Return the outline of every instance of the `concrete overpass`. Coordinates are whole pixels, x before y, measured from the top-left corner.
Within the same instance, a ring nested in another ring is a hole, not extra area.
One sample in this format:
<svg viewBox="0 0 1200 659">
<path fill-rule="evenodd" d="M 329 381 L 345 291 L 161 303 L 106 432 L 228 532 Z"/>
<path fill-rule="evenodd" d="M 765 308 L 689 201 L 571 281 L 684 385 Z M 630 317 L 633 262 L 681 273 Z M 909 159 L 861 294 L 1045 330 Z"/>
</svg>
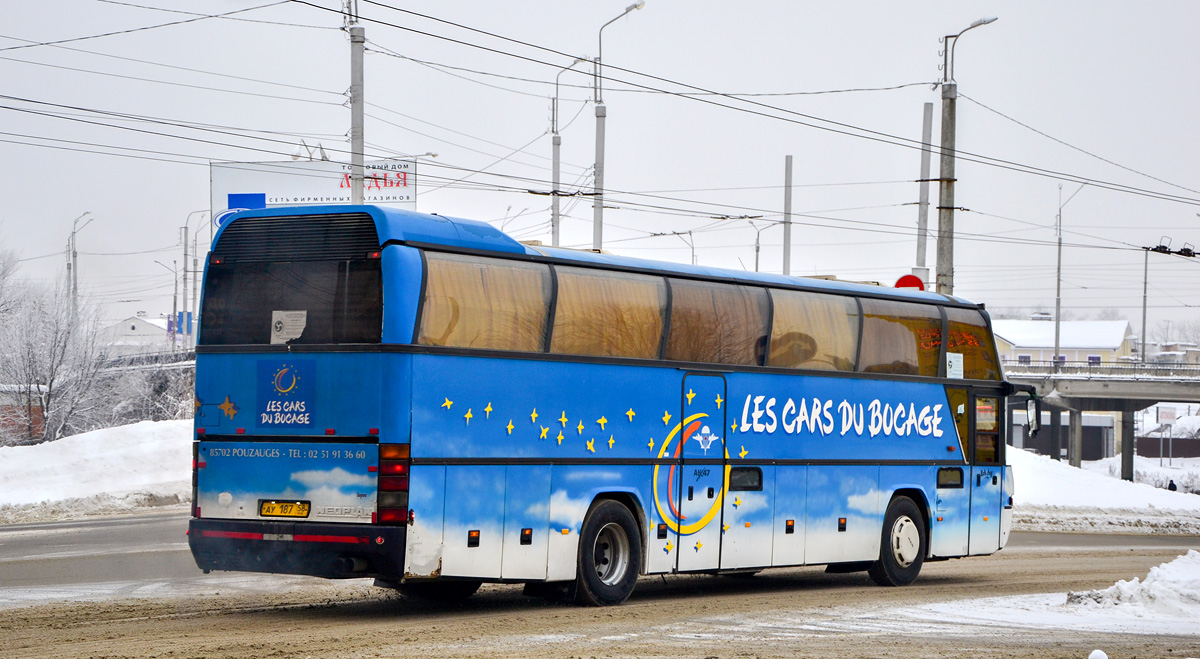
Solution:
<svg viewBox="0 0 1200 659">
<path fill-rule="evenodd" d="M 1101 411 L 1120 412 L 1118 449 L 1122 457 L 1122 479 L 1133 481 L 1134 454 L 1136 443 L 1134 432 L 1134 413 L 1160 402 L 1200 402 L 1200 365 L 1146 364 L 1035 363 L 1025 364 L 1007 361 L 1004 365 L 1007 379 L 1015 383 L 1033 385 L 1045 405 L 1070 412 L 1068 458 L 1072 466 L 1079 467 L 1082 444 L 1082 413 Z"/>
</svg>

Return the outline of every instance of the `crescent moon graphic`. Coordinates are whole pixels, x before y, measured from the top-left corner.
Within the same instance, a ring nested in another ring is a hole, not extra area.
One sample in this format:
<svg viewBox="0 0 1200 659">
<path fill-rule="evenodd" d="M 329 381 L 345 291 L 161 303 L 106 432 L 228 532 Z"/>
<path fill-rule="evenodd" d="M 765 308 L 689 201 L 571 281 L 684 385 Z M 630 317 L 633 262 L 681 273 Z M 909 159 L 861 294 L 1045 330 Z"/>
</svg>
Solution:
<svg viewBox="0 0 1200 659">
<path fill-rule="evenodd" d="M 284 367 L 275 375 L 274 386 L 279 393 L 287 393 L 294 389 L 297 383 L 297 378 L 293 373 L 291 376 L 291 383 L 285 388 L 282 384 L 285 375 L 291 371 L 290 367 Z"/>
<path fill-rule="evenodd" d="M 661 465 L 655 465 L 653 475 L 653 487 L 656 506 L 659 516 L 670 529 L 681 535 L 692 535 L 707 526 L 721 510 L 724 497 L 728 489 L 731 466 L 726 466 L 721 490 L 717 495 L 712 505 L 702 518 L 691 524 L 682 524 L 678 514 L 670 497 L 672 487 L 668 485 L 668 506 L 670 510 L 665 510 L 659 496 L 659 473 Z M 673 438 L 687 425 L 688 429 L 680 439 L 680 446 L 690 438 L 691 433 L 695 431 L 698 424 L 691 423 L 709 415 L 705 413 L 698 413 L 689 416 L 674 427 L 664 442 L 658 456 L 661 460 L 666 455 Z M 673 483 L 674 465 L 671 465 L 668 481 Z M 726 448 L 725 456 L 728 460 L 728 452 Z"/>
</svg>

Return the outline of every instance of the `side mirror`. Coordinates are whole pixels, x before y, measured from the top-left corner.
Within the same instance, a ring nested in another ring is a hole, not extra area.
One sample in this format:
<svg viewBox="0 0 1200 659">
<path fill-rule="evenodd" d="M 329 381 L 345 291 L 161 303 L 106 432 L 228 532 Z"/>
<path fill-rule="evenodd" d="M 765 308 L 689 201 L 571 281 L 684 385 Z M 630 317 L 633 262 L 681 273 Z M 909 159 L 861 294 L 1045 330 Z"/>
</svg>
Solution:
<svg viewBox="0 0 1200 659">
<path fill-rule="evenodd" d="M 1027 402 L 1027 417 L 1030 437 L 1032 437 L 1040 430 L 1041 408 L 1040 401 L 1032 396 Z"/>
</svg>

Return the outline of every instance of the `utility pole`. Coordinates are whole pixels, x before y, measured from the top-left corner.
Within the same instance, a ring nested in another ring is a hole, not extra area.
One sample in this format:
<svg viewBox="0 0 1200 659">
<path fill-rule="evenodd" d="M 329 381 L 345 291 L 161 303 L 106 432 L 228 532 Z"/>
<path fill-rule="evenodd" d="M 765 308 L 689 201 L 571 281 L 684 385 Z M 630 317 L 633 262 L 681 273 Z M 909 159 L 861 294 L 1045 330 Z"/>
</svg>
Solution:
<svg viewBox="0 0 1200 659">
<path fill-rule="evenodd" d="M 559 89 L 560 75 L 584 60 L 583 58 L 576 58 L 569 66 L 562 68 L 556 76 L 555 85 L 555 93 L 552 103 L 552 205 L 552 216 L 551 220 L 552 236 L 552 246 L 558 247 L 560 243 L 560 162 L 561 137 L 558 128 Z"/>
<path fill-rule="evenodd" d="M 645 0 L 638 0 L 628 6 L 620 15 L 601 26 L 598 32 L 598 45 L 597 56 L 594 62 L 594 77 L 596 132 L 593 199 L 593 250 L 599 252 L 602 248 L 603 224 L 605 126 L 607 113 L 602 96 L 602 34 L 604 28 L 633 11 L 642 8 L 645 4 Z"/>
<path fill-rule="evenodd" d="M 1058 184 L 1059 194 L 1059 204 L 1056 216 L 1057 250 L 1056 283 L 1056 301 L 1054 321 L 1055 325 L 1055 339 L 1052 369 L 1054 373 L 1059 371 L 1061 308 L 1061 296 L 1062 246 L 1062 209 L 1086 186 L 1085 182 L 1064 202 L 1062 198 L 1062 185 Z"/>
<path fill-rule="evenodd" d="M 990 16 L 979 19 L 957 34 L 944 37 L 944 55 L 942 91 L 941 147 L 940 160 L 939 222 L 937 252 L 937 292 L 952 296 L 954 287 L 953 256 L 955 159 L 957 86 L 953 73 L 953 51 L 959 38 L 967 31 L 995 21 L 996 17 Z"/>
<path fill-rule="evenodd" d="M 1160 244 L 1154 247 L 1142 247 L 1145 253 L 1144 268 L 1143 297 L 1142 331 L 1141 342 L 1141 362 L 1145 364 L 1146 356 L 1147 313 L 1148 267 L 1148 256 L 1150 252 L 1194 258 L 1196 256 L 1195 247 L 1190 243 L 1185 243 L 1183 247 L 1178 250 L 1170 250 L 1171 239 L 1164 235 L 1160 239 Z"/>
<path fill-rule="evenodd" d="M 957 96 L 956 83 L 946 80 L 942 87 L 941 146 L 940 158 L 937 255 L 936 289 L 939 294 L 952 295 L 954 283 L 953 263 L 955 158 L 954 154 L 955 142 L 956 101 Z"/>
<path fill-rule="evenodd" d="M 363 85 L 363 64 L 365 37 L 365 28 L 357 24 L 357 11 L 350 16 L 349 30 L 351 43 L 351 84 L 350 88 L 351 106 L 351 203 L 357 205 L 364 203 L 363 185 L 364 171 L 364 108 Z"/>
<path fill-rule="evenodd" d="M 82 227 L 78 226 L 79 221 L 90 214 L 90 210 L 85 212 L 73 220 L 72 231 L 69 238 L 68 247 L 68 262 L 67 267 L 70 280 L 73 313 L 78 307 L 78 277 L 77 246 L 76 239 L 77 233 L 87 226 L 87 225 L 96 218 L 89 218 Z"/>
<path fill-rule="evenodd" d="M 783 275 L 790 276 L 791 244 L 791 223 L 792 201 L 793 156 L 788 154 L 785 158 L 784 214 L 783 221 Z M 756 258 L 757 256 L 757 237 L 756 239 Z"/>
<path fill-rule="evenodd" d="M 928 231 L 929 187 L 931 152 L 932 124 L 933 103 L 925 103 L 923 107 L 923 116 L 921 166 L 919 186 L 918 225 L 918 235 L 916 257 L 916 265 L 912 271 L 928 288 L 929 282 L 929 271 L 926 258 Z"/>
</svg>

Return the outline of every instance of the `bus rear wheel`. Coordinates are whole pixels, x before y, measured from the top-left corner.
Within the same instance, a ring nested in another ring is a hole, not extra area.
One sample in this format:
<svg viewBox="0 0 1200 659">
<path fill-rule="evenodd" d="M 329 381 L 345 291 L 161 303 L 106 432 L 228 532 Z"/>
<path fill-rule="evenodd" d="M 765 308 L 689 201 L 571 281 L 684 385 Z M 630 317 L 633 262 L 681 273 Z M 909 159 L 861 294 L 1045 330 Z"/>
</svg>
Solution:
<svg viewBox="0 0 1200 659">
<path fill-rule="evenodd" d="M 635 519 L 626 506 L 612 500 L 605 500 L 596 504 L 589 512 L 584 521 L 580 538 L 576 595 L 576 603 L 594 606 L 616 605 L 625 601 L 634 590 L 641 565 L 641 550 L 640 533 Z"/>
<path fill-rule="evenodd" d="M 917 577 L 923 564 L 927 548 L 927 536 L 923 515 L 914 501 L 908 497 L 900 496 L 893 499 L 889 504 L 884 518 L 879 559 L 871 564 L 868 574 L 876 584 L 883 586 L 901 586 L 911 584 Z"/>
</svg>

